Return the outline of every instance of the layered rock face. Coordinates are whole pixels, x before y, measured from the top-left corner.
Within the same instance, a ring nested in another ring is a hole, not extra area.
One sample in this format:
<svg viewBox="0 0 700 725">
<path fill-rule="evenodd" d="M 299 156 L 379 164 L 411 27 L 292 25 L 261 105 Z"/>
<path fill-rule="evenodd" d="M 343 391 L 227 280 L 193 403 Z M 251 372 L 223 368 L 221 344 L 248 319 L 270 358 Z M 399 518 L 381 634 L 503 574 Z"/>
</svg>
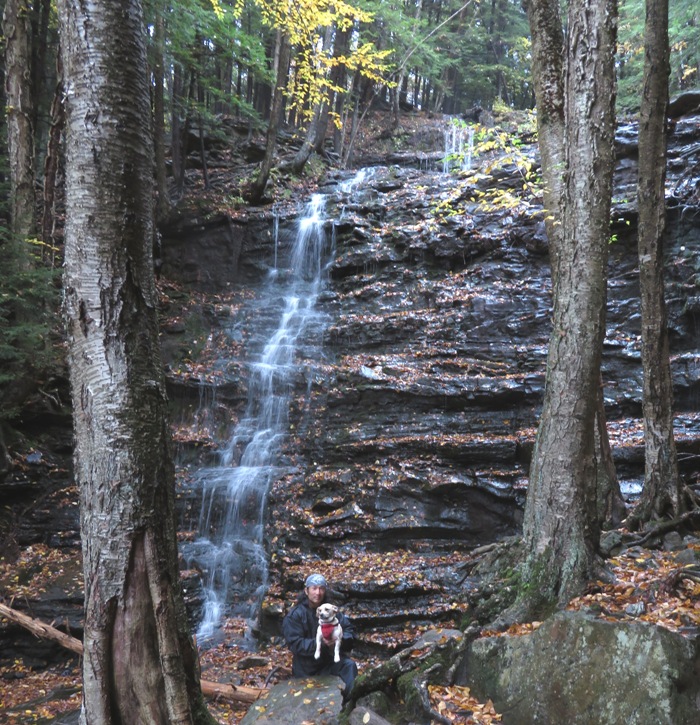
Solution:
<svg viewBox="0 0 700 725">
<path fill-rule="evenodd" d="M 394 165 L 374 167 L 354 191 L 340 191 L 347 174 L 331 176 L 322 190 L 328 194 L 328 236 L 334 240 L 328 284 L 319 306 L 326 325 L 322 360 L 306 359 L 302 341 L 299 356 L 302 361 L 291 414 L 292 424 L 278 478 L 269 495 L 269 535 L 274 597 L 298 589 L 302 571 L 314 566 L 329 571 L 361 621 L 376 622 L 379 610 L 401 611 L 408 619 L 424 617 L 437 599 L 449 601 L 465 588 L 459 554 L 518 532 L 530 458 L 542 398 L 549 331 L 550 281 L 546 236 L 536 200 L 486 210 L 479 194 L 517 188 L 522 181 L 519 167 L 503 165 L 496 174 L 444 173 Z M 628 496 L 639 486 L 642 474 L 640 327 L 636 240 L 634 129 L 622 128 L 620 134 L 610 258 L 609 299 L 603 369 L 606 408 L 618 474 Z M 696 193 L 683 161 L 699 132 L 696 121 L 678 122 L 669 163 L 669 227 L 667 293 L 676 400 L 678 449 L 684 474 L 692 479 L 700 443 L 699 322 L 697 250 L 700 239 Z M 273 236 L 258 216 L 259 233 L 226 244 L 235 247 L 239 278 L 225 284 L 239 296 L 255 274 L 271 264 Z M 245 367 L 242 358 L 229 364 L 218 415 L 236 420 L 245 393 Z M 244 307 L 231 304 L 240 341 L 260 337 L 265 315 L 245 318 Z M 383 572 L 371 582 L 352 567 L 360 552 L 378 555 Z M 283 254 L 295 219 L 281 219 L 276 253 Z M 165 238 L 163 252 L 168 268 L 177 245 Z M 223 307 L 218 307 L 217 325 L 230 325 Z M 407 556 L 419 577 L 405 574 Z M 439 615 L 455 617 L 454 609 L 446 605 Z M 191 228 L 187 245 L 198 246 Z M 406 157 L 422 166 L 420 154 Z M 197 272 L 198 280 L 216 276 Z"/>
</svg>

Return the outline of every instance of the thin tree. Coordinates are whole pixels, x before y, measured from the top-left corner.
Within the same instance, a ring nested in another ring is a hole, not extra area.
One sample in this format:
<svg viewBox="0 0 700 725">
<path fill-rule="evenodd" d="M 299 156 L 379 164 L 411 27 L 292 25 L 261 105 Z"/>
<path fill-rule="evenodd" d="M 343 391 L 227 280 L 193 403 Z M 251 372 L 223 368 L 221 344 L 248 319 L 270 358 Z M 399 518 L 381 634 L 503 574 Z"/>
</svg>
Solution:
<svg viewBox="0 0 700 725">
<path fill-rule="evenodd" d="M 6 0 L 3 13 L 2 28 L 5 41 L 5 73 L 7 130 L 11 186 L 11 230 L 18 243 L 33 235 L 36 227 L 35 210 L 34 130 L 32 123 L 34 116 L 34 94 L 31 85 L 31 75 L 28 70 L 31 65 L 31 34 L 30 9 L 27 0 Z M 29 255 L 21 255 L 28 265 Z"/>
<path fill-rule="evenodd" d="M 643 405 L 645 453 L 645 476 L 642 495 L 627 523 L 633 528 L 654 517 L 676 516 L 682 512 L 683 504 L 673 429 L 673 392 L 664 290 L 664 242 L 666 231 L 665 194 L 668 90 L 669 74 L 668 0 L 647 0 L 644 40 L 645 63 L 639 127 L 638 240 L 642 325 Z"/>
<path fill-rule="evenodd" d="M 543 108 L 541 113 L 563 114 L 564 154 L 559 163 L 554 149 L 550 151 L 553 162 L 562 164 L 561 232 L 553 265 L 553 327 L 549 346 L 544 402 L 531 467 L 523 530 L 525 552 L 522 572 L 525 587 L 514 610 L 515 616 L 528 616 L 543 606 L 563 604 L 580 591 L 595 569 L 599 529 L 596 510 L 595 419 L 599 385 L 606 296 L 606 271 L 612 186 L 614 126 L 616 11 L 615 0 L 574 0 L 569 3 L 567 30 L 560 47 L 557 28 L 550 26 L 559 7 L 548 0 L 531 0 L 528 6 L 533 43 L 543 62 L 560 63 L 563 71 L 563 104 Z M 556 71 L 552 68 L 546 77 L 556 83 Z"/>
<path fill-rule="evenodd" d="M 276 34 L 273 69 L 275 82 L 273 89 L 270 116 L 266 137 L 265 155 L 258 169 L 257 174 L 251 185 L 247 195 L 249 202 L 256 203 L 261 201 L 272 169 L 277 137 L 281 123 L 284 106 L 284 96 L 288 75 L 288 68 L 291 56 L 291 47 L 288 35 L 281 29 L 277 29 Z"/>
<path fill-rule="evenodd" d="M 59 68 L 59 80 L 56 85 L 50 112 L 50 124 L 48 134 L 46 153 L 44 161 L 43 208 L 41 223 L 41 237 L 44 244 L 42 248 L 45 262 L 49 262 L 53 268 L 55 262 L 56 248 L 55 244 L 57 211 L 55 207 L 56 193 L 60 170 L 61 156 L 61 141 L 64 125 L 64 109 L 62 74 Z"/>
<path fill-rule="evenodd" d="M 153 99 L 154 133 L 155 170 L 156 186 L 156 220 L 161 221 L 166 217 L 170 209 L 170 203 L 166 175 L 165 148 L 165 102 L 164 98 L 165 84 L 164 76 L 165 70 L 165 32 L 164 9 L 161 3 L 155 3 L 155 11 L 153 41 Z"/>
<path fill-rule="evenodd" d="M 60 0 L 58 8 L 66 94 L 66 160 L 65 293 L 75 437 L 75 476 L 80 492 L 85 604 L 82 723 L 108 725 L 126 723 L 185 724 L 213 722 L 203 702 L 198 678 L 197 655 L 189 630 L 179 585 L 174 505 L 174 476 L 166 411 L 167 403 L 159 348 L 155 285 L 151 252 L 153 225 L 153 150 L 144 28 L 140 0 L 116 3 L 97 0 Z"/>
</svg>

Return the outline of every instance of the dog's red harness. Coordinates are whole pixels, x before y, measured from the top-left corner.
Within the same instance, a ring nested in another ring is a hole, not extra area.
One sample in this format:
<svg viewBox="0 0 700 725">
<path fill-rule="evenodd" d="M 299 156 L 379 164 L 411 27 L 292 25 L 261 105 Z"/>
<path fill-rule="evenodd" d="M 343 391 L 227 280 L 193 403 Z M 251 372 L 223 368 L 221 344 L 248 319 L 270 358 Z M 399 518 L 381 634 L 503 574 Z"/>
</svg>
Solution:
<svg viewBox="0 0 700 725">
<path fill-rule="evenodd" d="M 332 623 L 322 623 L 321 626 L 322 635 L 326 640 L 332 637 L 334 629 L 335 629 L 336 625 Z"/>
</svg>

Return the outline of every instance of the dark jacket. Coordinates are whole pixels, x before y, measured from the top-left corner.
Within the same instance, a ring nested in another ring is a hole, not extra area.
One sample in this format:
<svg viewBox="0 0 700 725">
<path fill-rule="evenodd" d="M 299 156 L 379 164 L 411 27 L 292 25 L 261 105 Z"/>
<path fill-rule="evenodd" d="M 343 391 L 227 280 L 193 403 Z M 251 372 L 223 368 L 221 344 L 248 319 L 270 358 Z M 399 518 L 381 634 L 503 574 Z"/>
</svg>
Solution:
<svg viewBox="0 0 700 725">
<path fill-rule="evenodd" d="M 293 655 L 293 675 L 299 677 L 326 674 L 328 669 L 333 663 L 333 655 L 329 647 L 322 646 L 320 660 L 314 659 L 318 622 L 314 610 L 310 608 L 307 595 L 303 594 L 298 603 L 283 620 L 283 633 L 287 644 Z M 355 631 L 351 620 L 340 611 L 337 617 L 343 630 L 343 639 L 341 645 L 341 658 L 347 657 L 346 653 L 352 649 Z"/>
</svg>

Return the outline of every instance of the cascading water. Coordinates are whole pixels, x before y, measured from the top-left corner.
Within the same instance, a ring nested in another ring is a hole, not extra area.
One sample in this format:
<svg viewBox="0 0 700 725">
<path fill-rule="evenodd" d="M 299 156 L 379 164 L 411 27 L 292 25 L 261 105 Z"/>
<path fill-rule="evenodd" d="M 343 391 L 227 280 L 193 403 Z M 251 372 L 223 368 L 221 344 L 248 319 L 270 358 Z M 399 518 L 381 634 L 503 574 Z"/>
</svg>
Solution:
<svg viewBox="0 0 700 725">
<path fill-rule="evenodd" d="M 445 130 L 444 135 L 445 142 L 443 164 L 443 173 L 448 173 L 453 169 L 458 169 L 464 171 L 470 170 L 472 166 L 472 159 L 474 143 L 474 127 L 470 125 L 465 126 L 452 121 Z"/>
<path fill-rule="evenodd" d="M 199 469 L 193 484 L 201 489 L 202 503 L 197 539 L 182 549 L 191 566 L 202 572 L 205 599 L 202 620 L 197 633 L 200 642 L 212 638 L 226 610 L 251 620 L 256 616 L 268 582 L 268 567 L 264 541 L 265 503 L 271 483 L 280 472 L 278 455 L 288 431 L 288 419 L 291 396 L 302 370 L 295 362 L 299 342 L 314 329 L 319 343 L 322 335 L 322 317 L 314 307 L 323 287 L 332 244 L 324 231 L 326 196 L 319 194 L 312 197 L 300 221 L 287 268 L 283 269 L 276 237 L 274 264 L 256 307 L 262 316 L 277 308 L 280 320 L 251 367 L 246 411 L 220 455 L 219 466 Z M 359 182 L 359 175 L 342 187 L 346 192 Z"/>
</svg>

